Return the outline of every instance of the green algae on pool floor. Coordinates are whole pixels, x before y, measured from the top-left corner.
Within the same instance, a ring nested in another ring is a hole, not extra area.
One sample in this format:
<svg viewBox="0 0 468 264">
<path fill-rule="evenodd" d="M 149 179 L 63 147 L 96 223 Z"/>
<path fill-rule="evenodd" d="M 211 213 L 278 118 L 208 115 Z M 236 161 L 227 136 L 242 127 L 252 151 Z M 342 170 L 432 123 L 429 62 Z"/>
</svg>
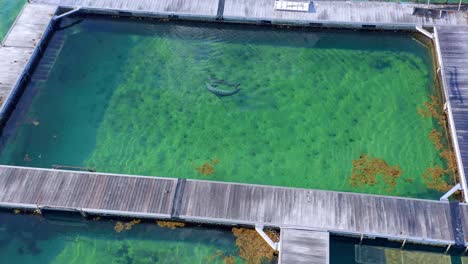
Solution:
<svg viewBox="0 0 468 264">
<path fill-rule="evenodd" d="M 115 221 L 104 220 L 94 221 L 88 221 L 77 218 L 63 217 L 45 218 L 35 215 L 16 215 L 8 213 L 0 213 L 0 252 L 2 256 L 2 263 L 41 264 L 87 264 L 130 263 L 141 264 L 145 263 L 160 264 L 180 264 L 184 263 L 205 264 L 219 264 L 234 263 L 241 264 L 245 261 L 239 257 L 235 237 L 230 230 L 195 227 L 186 227 L 174 229 L 160 227 L 154 222 L 140 223 L 127 230 L 117 233 L 114 230 Z M 228 255 L 236 262 L 223 262 Z"/>
<path fill-rule="evenodd" d="M 22 7 L 26 1 L 24 0 L 0 0 L 0 41 L 1 41 L 8 31 Z"/>
<path fill-rule="evenodd" d="M 48 79 L 30 83 L 3 133 L 3 145 L 0 161 L 5 164 L 51 168 L 53 164 L 90 167 L 105 172 L 201 179 L 429 198 L 439 198 L 440 192 L 426 188 L 423 175 L 428 167 L 447 166 L 428 136 L 434 128 L 445 134 L 434 118 L 424 118 L 418 111 L 436 91 L 432 71 L 430 50 L 407 33 L 373 32 L 288 30 L 264 27 L 186 22 L 166 22 L 148 23 L 87 18 L 68 28 L 75 20 L 65 19 L 51 42 L 66 39 Z M 352 184 L 353 162 L 367 155 L 390 169 L 399 167 L 398 173 L 391 172 L 389 180 L 378 173 L 375 184 Z M 241 88 L 239 93 L 226 97 L 218 97 L 206 89 L 206 85 L 217 85 L 224 89 Z"/>
</svg>

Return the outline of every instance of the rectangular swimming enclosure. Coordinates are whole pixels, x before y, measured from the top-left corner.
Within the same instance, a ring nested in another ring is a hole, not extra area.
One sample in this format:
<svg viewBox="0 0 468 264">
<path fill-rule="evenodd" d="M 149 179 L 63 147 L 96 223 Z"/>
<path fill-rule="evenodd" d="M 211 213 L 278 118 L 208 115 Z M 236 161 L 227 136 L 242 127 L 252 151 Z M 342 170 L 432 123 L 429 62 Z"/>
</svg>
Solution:
<svg viewBox="0 0 468 264">
<path fill-rule="evenodd" d="M 350 31 L 320 31 L 214 23 L 114 20 L 91 17 L 74 17 L 61 21 L 32 79 L 3 131 L 0 161 L 4 164 L 50 168 L 55 165 L 88 167 L 105 172 L 226 181 L 429 198 L 438 198 L 454 179 L 453 155 L 448 146 L 443 113 L 434 80 L 430 49 L 409 33 Z"/>
</svg>

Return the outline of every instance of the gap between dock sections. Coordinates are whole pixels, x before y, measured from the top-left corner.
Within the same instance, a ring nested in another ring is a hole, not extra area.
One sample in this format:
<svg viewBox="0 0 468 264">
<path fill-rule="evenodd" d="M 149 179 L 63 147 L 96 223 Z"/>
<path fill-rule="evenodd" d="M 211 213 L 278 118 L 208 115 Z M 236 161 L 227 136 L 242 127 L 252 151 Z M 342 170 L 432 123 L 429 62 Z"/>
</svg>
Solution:
<svg viewBox="0 0 468 264">
<path fill-rule="evenodd" d="M 178 179 L 177 182 L 175 192 L 173 198 L 173 204 L 171 212 L 171 218 L 178 219 L 180 215 L 183 199 L 183 198 L 185 187 L 187 180 L 185 179 Z"/>
<path fill-rule="evenodd" d="M 219 0 L 218 5 L 217 16 L 217 20 L 223 20 L 225 4 L 225 0 Z"/>
</svg>

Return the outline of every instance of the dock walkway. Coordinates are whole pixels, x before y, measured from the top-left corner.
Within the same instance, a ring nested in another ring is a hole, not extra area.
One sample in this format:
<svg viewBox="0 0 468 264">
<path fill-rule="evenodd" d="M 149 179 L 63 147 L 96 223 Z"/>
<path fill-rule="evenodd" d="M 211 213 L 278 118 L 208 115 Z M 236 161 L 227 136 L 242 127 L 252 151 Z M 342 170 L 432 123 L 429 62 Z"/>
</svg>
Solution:
<svg viewBox="0 0 468 264">
<path fill-rule="evenodd" d="M 281 242 L 279 263 L 284 264 L 329 264 L 329 249 L 330 245 L 329 240 L 329 232 L 321 232 L 309 230 L 302 230 L 286 228 L 281 230 Z"/>
<path fill-rule="evenodd" d="M 29 0 L 33 3 L 51 4 L 66 7 L 74 7 L 79 6 L 94 12 L 118 14 L 118 12 L 129 12 L 134 15 L 147 16 L 166 15 L 202 19 L 223 19 L 227 21 L 282 23 L 289 23 L 310 25 L 311 24 L 338 25 L 344 27 L 351 27 L 372 26 L 386 28 L 413 28 L 417 25 L 431 26 L 438 25 L 467 25 L 468 21 L 464 12 L 444 12 L 431 15 L 418 15 L 414 8 L 430 8 L 439 9 L 443 6 L 420 4 L 367 1 L 314 1 L 309 13 L 283 10 L 275 10 L 275 0 L 163 0 L 159 1 L 137 0 L 51 0 Z"/>
<path fill-rule="evenodd" d="M 36 47 L 40 42 L 51 20 L 57 9 L 57 6 L 35 4 L 35 5 L 26 4 L 8 33 L 5 37 L 0 48 L 0 105 L 4 105 L 13 89 L 21 80 L 24 76 L 24 70 L 30 62 Z"/>
<path fill-rule="evenodd" d="M 450 120 L 452 124 L 451 131 L 455 133 L 453 135 L 457 140 L 455 150 L 458 146 L 458 155 L 459 167 L 462 167 L 465 177 L 465 188 L 468 181 L 466 177 L 468 173 L 468 27 L 464 26 L 452 27 L 437 26 L 435 32 L 437 39 L 439 48 L 438 53 L 439 61 L 441 62 L 442 82 L 445 94 L 449 104 L 448 110 L 450 116 L 454 119 Z"/>
<path fill-rule="evenodd" d="M 451 215 L 453 208 L 446 202 L 316 190 L 193 180 L 117 175 L 97 173 L 62 171 L 56 170 L 0 166 L 0 207 L 24 207 L 33 209 L 44 207 L 49 207 L 80 211 L 86 213 L 138 217 L 175 219 L 188 221 L 234 225 L 241 224 L 254 226 L 258 224 L 274 227 L 316 230 L 342 234 L 361 235 L 411 241 L 423 243 L 454 244 L 457 236 L 456 227 Z M 464 221 L 465 227 L 468 220 L 468 206 L 460 206 L 461 217 L 459 221 Z M 468 241 L 462 237 L 460 241 Z"/>
</svg>

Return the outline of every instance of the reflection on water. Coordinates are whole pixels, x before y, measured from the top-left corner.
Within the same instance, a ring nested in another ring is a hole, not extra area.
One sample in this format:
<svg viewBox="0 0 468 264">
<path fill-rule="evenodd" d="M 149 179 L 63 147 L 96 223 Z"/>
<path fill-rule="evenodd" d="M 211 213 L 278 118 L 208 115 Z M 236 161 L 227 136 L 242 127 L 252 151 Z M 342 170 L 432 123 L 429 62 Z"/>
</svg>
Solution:
<svg viewBox="0 0 468 264">
<path fill-rule="evenodd" d="M 459 264 L 468 263 L 468 258 L 463 256 L 463 249 L 452 249 L 445 255 L 445 248 L 437 247 L 431 247 L 406 243 L 404 249 L 400 249 L 401 243 L 392 242 L 381 240 L 365 240 L 361 243 L 356 239 L 340 237 L 333 237 L 331 241 L 330 255 L 331 255 L 330 263 L 333 264 Z"/>
</svg>

